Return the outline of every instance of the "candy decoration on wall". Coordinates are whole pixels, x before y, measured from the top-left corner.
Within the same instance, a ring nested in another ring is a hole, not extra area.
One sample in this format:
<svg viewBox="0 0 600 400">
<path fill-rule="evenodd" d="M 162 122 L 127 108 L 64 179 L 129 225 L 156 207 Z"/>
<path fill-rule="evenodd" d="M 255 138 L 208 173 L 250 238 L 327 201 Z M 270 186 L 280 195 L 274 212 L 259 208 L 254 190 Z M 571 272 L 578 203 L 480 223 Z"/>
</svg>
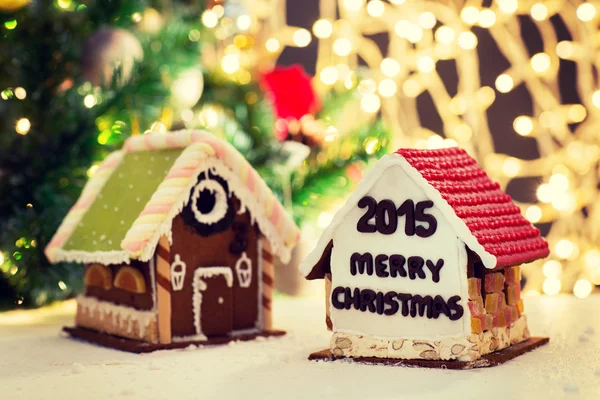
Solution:
<svg viewBox="0 0 600 400">
<path fill-rule="evenodd" d="M 245 288 L 249 288 L 252 283 L 252 262 L 247 256 L 246 252 L 243 252 L 241 257 L 237 261 L 235 268 L 239 283 L 240 287 Z"/>
<path fill-rule="evenodd" d="M 171 331 L 171 291 L 173 284 L 170 278 L 170 260 L 171 256 L 170 251 L 170 244 L 167 236 L 162 236 L 159 240 L 156 251 L 156 277 L 157 289 L 158 331 L 158 341 L 162 344 L 167 344 L 171 343 L 172 336 Z"/>
<path fill-rule="evenodd" d="M 171 284 L 173 291 L 178 291 L 182 290 L 185 277 L 186 273 L 186 264 L 181 261 L 179 254 L 176 254 L 173 262 L 170 267 L 171 280 Z"/>
</svg>

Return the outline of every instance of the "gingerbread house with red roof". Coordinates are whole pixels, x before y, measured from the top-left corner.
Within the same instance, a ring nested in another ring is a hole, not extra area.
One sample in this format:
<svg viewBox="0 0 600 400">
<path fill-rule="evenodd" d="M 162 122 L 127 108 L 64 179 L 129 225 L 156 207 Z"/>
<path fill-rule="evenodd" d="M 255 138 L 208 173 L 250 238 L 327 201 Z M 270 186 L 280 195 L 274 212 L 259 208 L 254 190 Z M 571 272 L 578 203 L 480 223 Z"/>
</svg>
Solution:
<svg viewBox="0 0 600 400">
<path fill-rule="evenodd" d="M 549 254 L 547 243 L 536 229 L 522 216 L 518 207 L 464 150 L 457 148 L 434 150 L 401 149 L 380 159 L 360 183 L 345 205 L 339 210 L 321 237 L 315 249 L 299 267 L 306 279 L 325 279 L 327 291 L 327 326 L 333 333 L 329 350 L 333 357 L 344 357 L 419 360 L 453 360 L 469 362 L 529 339 L 529 334 L 520 293 L 520 265 L 545 257 Z"/>
</svg>

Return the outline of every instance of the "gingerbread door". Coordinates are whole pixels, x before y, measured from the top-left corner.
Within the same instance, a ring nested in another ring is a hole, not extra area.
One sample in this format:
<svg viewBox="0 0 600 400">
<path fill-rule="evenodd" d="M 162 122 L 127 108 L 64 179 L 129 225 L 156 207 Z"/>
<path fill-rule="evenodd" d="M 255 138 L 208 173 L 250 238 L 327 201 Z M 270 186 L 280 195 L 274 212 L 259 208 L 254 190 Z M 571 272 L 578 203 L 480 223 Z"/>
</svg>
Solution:
<svg viewBox="0 0 600 400">
<path fill-rule="evenodd" d="M 233 328 L 233 296 L 232 291 L 233 275 L 230 267 L 200 267 L 195 271 L 194 278 L 194 291 L 193 300 L 195 325 L 197 334 L 202 334 L 207 337 L 216 336 L 220 336 L 230 334 Z"/>
</svg>

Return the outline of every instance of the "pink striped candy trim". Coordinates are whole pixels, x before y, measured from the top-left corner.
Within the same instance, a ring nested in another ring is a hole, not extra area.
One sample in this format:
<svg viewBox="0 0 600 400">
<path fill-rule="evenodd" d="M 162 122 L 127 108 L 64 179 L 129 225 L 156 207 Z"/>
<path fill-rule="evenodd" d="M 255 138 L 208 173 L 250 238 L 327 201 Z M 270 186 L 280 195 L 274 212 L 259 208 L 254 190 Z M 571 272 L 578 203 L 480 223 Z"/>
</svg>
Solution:
<svg viewBox="0 0 600 400">
<path fill-rule="evenodd" d="M 169 147 L 173 148 L 177 148 L 178 146 L 178 144 L 176 140 L 175 139 L 175 135 L 167 135 L 166 138 L 166 142 Z"/>
<path fill-rule="evenodd" d="M 197 138 L 194 143 L 206 143 L 210 145 L 215 151 L 216 155 L 219 159 L 223 159 L 224 157 L 224 153 L 221 144 L 216 141 L 212 139 L 206 138 Z M 201 135 L 199 132 L 197 133 Z"/>
<path fill-rule="evenodd" d="M 272 211 L 271 220 L 273 224 L 274 225 L 276 226 L 279 219 L 280 213 L 280 208 L 279 204 L 275 204 Z"/>
<path fill-rule="evenodd" d="M 104 162 L 100 164 L 97 171 L 95 172 L 109 168 L 112 168 L 116 166 L 120 161 L 120 159 L 116 157 L 111 158 L 107 158 Z"/>
<path fill-rule="evenodd" d="M 140 216 L 144 215 L 153 214 L 165 214 L 169 212 L 172 205 L 170 204 L 166 204 L 162 205 L 150 205 L 145 207 L 140 214 Z"/>
<path fill-rule="evenodd" d="M 147 149 L 151 150 L 155 147 L 152 144 L 151 139 L 153 138 L 149 135 L 144 135 L 144 142 L 146 146 Z"/>
<path fill-rule="evenodd" d="M 183 178 L 191 177 L 195 172 L 196 168 L 183 168 L 175 170 L 171 170 L 165 179 L 178 178 L 180 178 L 185 177 Z"/>
<path fill-rule="evenodd" d="M 248 173 L 247 178 L 246 184 L 250 191 L 251 192 L 253 193 L 254 191 L 255 182 L 256 178 L 255 175 L 255 171 L 252 169 L 250 169 Z"/>
<path fill-rule="evenodd" d="M 88 197 L 83 199 L 81 199 L 70 209 L 74 211 L 74 210 L 85 209 L 89 207 L 94 200 L 95 199 L 90 196 Z"/>
<path fill-rule="evenodd" d="M 63 243 L 68 237 L 68 235 L 63 233 L 59 233 L 61 234 L 56 234 L 47 246 L 48 248 L 55 247 Z"/>
<path fill-rule="evenodd" d="M 131 242 L 124 246 L 122 247 L 125 249 L 132 252 L 136 252 L 142 250 L 145 245 L 148 241 L 146 239 L 145 241 Z"/>
</svg>

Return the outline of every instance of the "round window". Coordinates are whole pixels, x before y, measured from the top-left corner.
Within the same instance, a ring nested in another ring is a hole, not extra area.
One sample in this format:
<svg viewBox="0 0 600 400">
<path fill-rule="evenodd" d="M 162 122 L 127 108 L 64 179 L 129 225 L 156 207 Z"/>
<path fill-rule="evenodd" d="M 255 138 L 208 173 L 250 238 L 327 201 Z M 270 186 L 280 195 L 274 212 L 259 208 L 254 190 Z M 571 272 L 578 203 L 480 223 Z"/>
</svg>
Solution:
<svg viewBox="0 0 600 400">
<path fill-rule="evenodd" d="M 227 194 L 221 184 L 215 180 L 207 179 L 200 182 L 194 189 L 191 200 L 191 206 L 195 217 L 198 222 L 206 224 L 213 224 L 221 220 L 227 214 L 228 208 L 228 201 Z"/>
<path fill-rule="evenodd" d="M 182 216 L 186 224 L 195 228 L 200 235 L 205 236 L 228 229 L 235 219 L 235 214 L 233 205 L 229 196 L 227 183 L 221 178 L 215 175 L 207 173 L 207 176 L 202 175 L 198 182 L 191 192 L 188 204 L 182 212 Z"/>
</svg>

